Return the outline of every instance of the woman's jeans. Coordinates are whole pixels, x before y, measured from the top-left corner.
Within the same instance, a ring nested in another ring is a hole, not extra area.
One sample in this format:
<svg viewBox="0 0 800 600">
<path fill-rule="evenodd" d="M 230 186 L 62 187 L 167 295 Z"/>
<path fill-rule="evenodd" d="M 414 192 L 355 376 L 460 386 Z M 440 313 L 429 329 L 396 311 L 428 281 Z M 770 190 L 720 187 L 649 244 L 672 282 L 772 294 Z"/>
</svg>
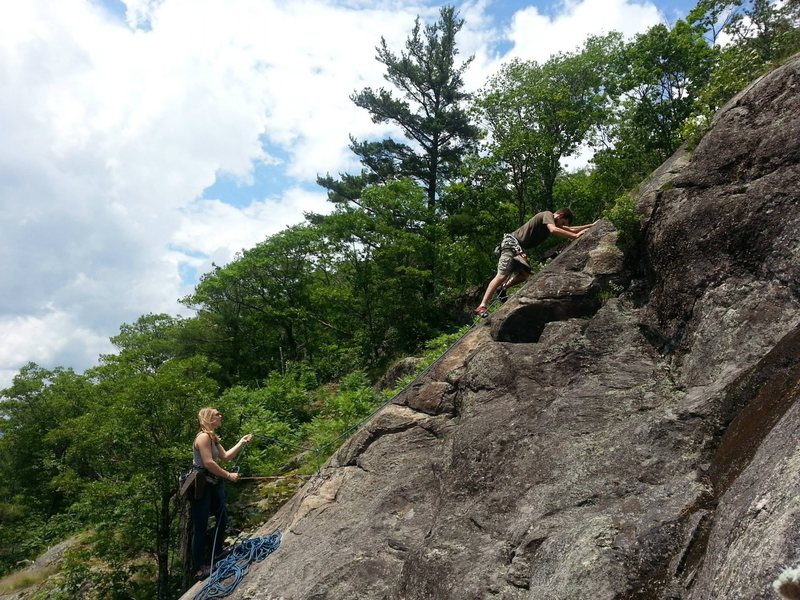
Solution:
<svg viewBox="0 0 800 600">
<path fill-rule="evenodd" d="M 221 551 L 225 537 L 227 518 L 226 502 L 223 483 L 214 484 L 206 483 L 204 493 L 202 497 L 194 500 L 191 508 L 193 533 L 192 538 L 192 555 L 193 569 L 197 570 L 210 562 L 206 557 L 206 533 L 209 517 L 213 514 L 216 518 L 217 526 L 215 527 L 216 539 L 214 555 Z"/>
</svg>

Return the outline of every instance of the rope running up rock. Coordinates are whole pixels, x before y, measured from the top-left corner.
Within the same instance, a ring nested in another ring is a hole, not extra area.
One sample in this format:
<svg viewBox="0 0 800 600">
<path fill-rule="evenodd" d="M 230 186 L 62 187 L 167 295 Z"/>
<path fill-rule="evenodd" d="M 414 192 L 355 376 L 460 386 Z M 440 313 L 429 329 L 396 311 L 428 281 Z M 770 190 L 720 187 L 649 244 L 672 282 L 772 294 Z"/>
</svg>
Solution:
<svg viewBox="0 0 800 600">
<path fill-rule="evenodd" d="M 206 583 L 193 600 L 207 600 L 224 597 L 230 594 L 246 574 L 252 562 L 259 562 L 276 550 L 280 544 L 281 534 L 277 531 L 271 535 L 263 538 L 249 538 L 235 545 L 230 555 L 218 563 L 217 569 L 213 571 Z M 436 364 L 444 358 L 458 342 L 474 328 L 478 321 L 473 321 L 470 327 L 454 342 L 450 345 L 440 357 L 429 365 L 401 390 L 372 411 L 369 415 L 357 423 L 349 427 L 333 440 L 317 448 L 297 446 L 260 434 L 254 434 L 263 440 L 277 443 L 281 445 L 318 453 L 346 437 L 370 419 L 414 383 L 424 376 Z M 497 299 L 493 299 L 490 308 L 497 303 Z M 235 463 L 233 470 L 239 471 Z M 317 476 L 321 475 L 318 466 Z"/>
</svg>

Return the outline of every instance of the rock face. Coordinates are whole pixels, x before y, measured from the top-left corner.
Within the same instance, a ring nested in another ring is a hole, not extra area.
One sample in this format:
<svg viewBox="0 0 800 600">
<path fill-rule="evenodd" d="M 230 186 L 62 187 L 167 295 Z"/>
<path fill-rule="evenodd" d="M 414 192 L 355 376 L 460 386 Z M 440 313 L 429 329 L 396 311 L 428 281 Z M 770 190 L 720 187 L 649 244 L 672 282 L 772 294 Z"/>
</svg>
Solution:
<svg viewBox="0 0 800 600">
<path fill-rule="evenodd" d="M 569 247 L 485 322 L 472 329 L 435 367 L 357 432 L 262 532 L 282 529 L 281 549 L 253 569 L 231 597 L 254 599 L 507 599 L 511 600 L 624 599 L 716 600 L 776 598 L 770 584 L 785 566 L 800 563 L 800 146 L 800 58 L 770 74 L 738 96 L 718 116 L 714 127 L 691 155 L 681 150 L 641 187 L 639 202 L 644 237 L 633 268 L 625 270 L 612 225 L 603 222 Z"/>
</svg>

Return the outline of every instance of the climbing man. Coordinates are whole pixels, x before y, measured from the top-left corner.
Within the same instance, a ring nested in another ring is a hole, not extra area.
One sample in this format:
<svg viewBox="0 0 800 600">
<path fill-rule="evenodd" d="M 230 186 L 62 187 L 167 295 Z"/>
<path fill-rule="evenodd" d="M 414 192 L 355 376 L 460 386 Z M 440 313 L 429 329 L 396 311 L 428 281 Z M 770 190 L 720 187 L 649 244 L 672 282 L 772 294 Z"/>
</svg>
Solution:
<svg viewBox="0 0 800 600">
<path fill-rule="evenodd" d="M 499 287 L 498 298 L 501 302 L 507 301 L 507 290 L 516 284 L 524 282 L 530 275 L 532 270 L 527 260 L 527 250 L 541 243 L 551 234 L 575 240 L 596 223 L 572 227 L 573 215 L 569 208 L 561 208 L 554 213 L 545 211 L 536 214 L 527 222 L 511 234 L 505 234 L 500 245 L 501 252 L 496 276 L 489 283 L 481 303 L 474 311 L 481 317 L 486 318 L 489 314 L 487 307 L 494 293 Z"/>
</svg>

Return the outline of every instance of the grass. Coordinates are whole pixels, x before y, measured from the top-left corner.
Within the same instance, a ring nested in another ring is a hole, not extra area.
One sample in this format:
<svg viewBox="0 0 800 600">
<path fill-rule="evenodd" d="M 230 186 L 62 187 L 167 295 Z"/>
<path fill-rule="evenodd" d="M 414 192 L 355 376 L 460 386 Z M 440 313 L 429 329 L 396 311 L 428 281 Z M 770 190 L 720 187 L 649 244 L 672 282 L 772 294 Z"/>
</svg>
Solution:
<svg viewBox="0 0 800 600">
<path fill-rule="evenodd" d="M 58 570 L 54 564 L 39 568 L 30 568 L 10 574 L 0 579 L 0 594 L 6 594 L 40 584 Z"/>
</svg>

